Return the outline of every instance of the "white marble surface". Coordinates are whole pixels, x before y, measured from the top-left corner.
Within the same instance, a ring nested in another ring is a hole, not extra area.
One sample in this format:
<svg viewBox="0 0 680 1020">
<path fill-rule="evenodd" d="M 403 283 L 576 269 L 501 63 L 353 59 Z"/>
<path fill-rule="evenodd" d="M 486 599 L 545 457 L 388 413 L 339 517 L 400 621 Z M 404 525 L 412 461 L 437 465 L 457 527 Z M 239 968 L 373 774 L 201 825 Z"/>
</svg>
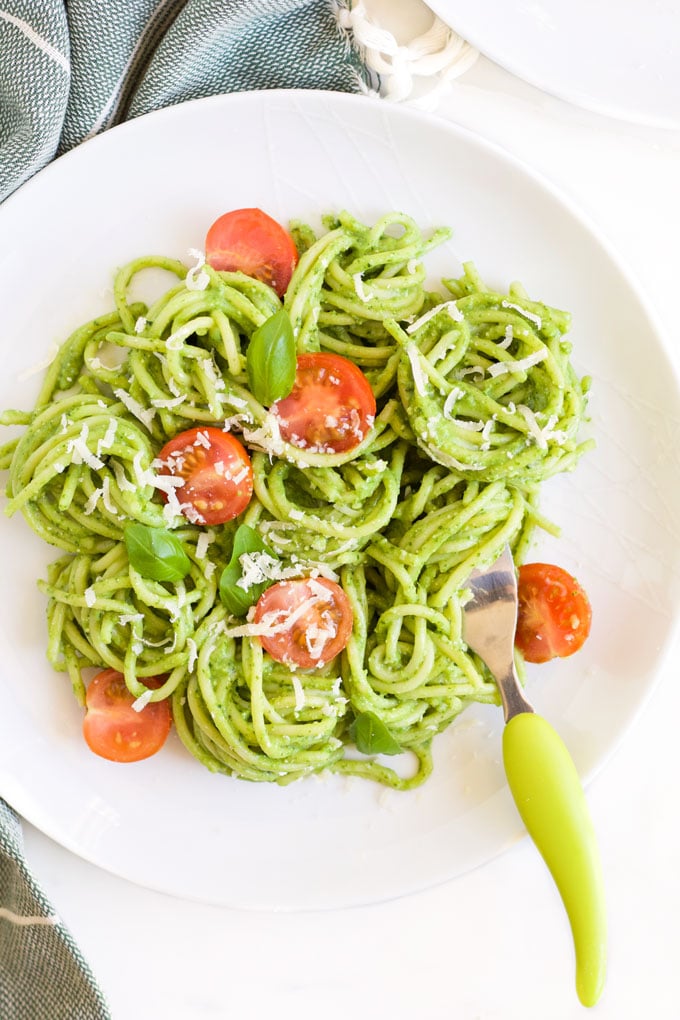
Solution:
<svg viewBox="0 0 680 1020">
<path fill-rule="evenodd" d="M 444 886 L 385 904 L 345 911 L 305 914 L 241 913 L 183 901 L 142 889 L 85 863 L 26 825 L 28 859 L 90 962 L 110 1002 L 114 1020 L 256 1020 L 268 1016 L 333 1020 L 354 1016 L 433 1020 L 571 1020 L 585 1014 L 574 993 L 572 945 L 565 916 L 553 885 L 532 844 L 526 839 L 498 859 Z M 607 236 L 637 278 L 665 328 L 667 343 L 680 367 L 680 339 L 676 309 L 679 273 L 680 193 L 680 132 L 664 133 L 598 117 L 551 99 L 482 59 L 438 102 L 437 114 L 484 134 L 533 166 L 575 199 Z M 680 716 L 680 642 L 676 642 L 653 696 L 620 747 L 587 790 L 599 837 L 607 885 L 610 933 L 608 986 L 593 1013 L 601 1020 L 670 1020 L 680 1017 L 680 986 L 677 967 L 680 948 L 680 853 L 678 723 Z M 421 3 L 402 0 L 392 8 L 393 19 L 427 21 Z"/>
</svg>

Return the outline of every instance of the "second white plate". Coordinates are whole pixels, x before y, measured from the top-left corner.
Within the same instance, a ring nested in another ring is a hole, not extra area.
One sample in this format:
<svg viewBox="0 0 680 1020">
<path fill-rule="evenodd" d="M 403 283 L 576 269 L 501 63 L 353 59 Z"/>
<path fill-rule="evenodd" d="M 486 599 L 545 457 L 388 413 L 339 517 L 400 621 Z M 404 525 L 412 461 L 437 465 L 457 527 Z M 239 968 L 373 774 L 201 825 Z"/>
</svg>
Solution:
<svg viewBox="0 0 680 1020">
<path fill-rule="evenodd" d="M 493 61 L 534 86 L 577 105 L 602 114 L 657 128 L 680 129 L 680 8 L 675 0 L 599 0 L 595 4 L 589 0 L 484 0 L 427 0 L 429 6 L 442 20 Z"/>
</svg>

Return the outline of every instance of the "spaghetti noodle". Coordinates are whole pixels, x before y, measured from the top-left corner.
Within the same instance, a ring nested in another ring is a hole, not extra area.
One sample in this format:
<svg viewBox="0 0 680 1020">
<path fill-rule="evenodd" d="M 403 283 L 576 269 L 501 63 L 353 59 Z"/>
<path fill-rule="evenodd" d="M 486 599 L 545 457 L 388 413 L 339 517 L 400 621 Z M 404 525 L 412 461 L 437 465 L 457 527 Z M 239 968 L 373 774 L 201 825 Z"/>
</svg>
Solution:
<svg viewBox="0 0 680 1020">
<path fill-rule="evenodd" d="M 471 265 L 440 294 L 427 290 L 423 256 L 449 236 L 443 229 L 426 239 L 410 217 L 391 213 L 369 228 L 344 213 L 326 219 L 319 237 L 305 224 L 291 227 L 301 256 L 284 299 L 299 353 L 321 351 L 347 358 L 365 373 L 377 401 L 376 419 L 366 437 L 349 452 L 309 451 L 284 440 L 247 385 L 246 352 L 252 333 L 282 306 L 274 290 L 252 278 L 159 257 L 138 258 L 116 274 L 115 310 L 80 328 L 64 343 L 47 374 L 32 412 L 5 411 L 2 424 L 23 426 L 22 434 L 2 448 L 0 465 L 9 469 L 7 514 L 22 512 L 37 535 L 62 551 L 39 586 L 48 598 L 48 658 L 56 670 L 68 672 L 77 698 L 84 703 L 84 670 L 93 667 L 119 669 L 132 695 L 144 703 L 171 698 L 176 730 L 187 749 L 209 769 L 249 780 L 285 782 L 325 770 L 367 777 L 400 789 L 416 786 L 431 772 L 431 741 L 471 702 L 498 702 L 496 686 L 483 665 L 465 646 L 460 631 L 466 579 L 472 569 L 492 562 L 507 541 L 520 561 L 535 525 L 551 528 L 538 511 L 538 486 L 556 472 L 571 470 L 589 444 L 577 440 L 588 388 L 570 366 L 569 315 L 531 300 L 517 284 L 505 296 L 487 288 Z M 354 628 L 345 651 L 327 665 L 304 671 L 271 659 L 246 620 L 232 617 L 219 596 L 219 581 L 240 524 L 254 528 L 278 562 L 279 577 L 327 577 L 339 581 L 351 604 Z M 181 514 L 157 459 L 159 448 L 189 425 L 215 425 L 239 434 L 252 456 L 254 496 L 240 518 L 214 528 L 192 524 Z M 190 560 L 189 573 L 177 582 L 150 581 L 130 563 L 123 536 L 131 521 L 174 531 Z M 354 752 L 350 724 L 366 711 L 377 715 L 402 750 L 414 752 L 418 767 L 406 778 L 380 759 Z M 131 285 L 149 268 L 174 275 L 173 286 L 149 306 L 130 299 Z M 150 691 L 142 680 L 161 676 L 161 686 Z"/>
</svg>

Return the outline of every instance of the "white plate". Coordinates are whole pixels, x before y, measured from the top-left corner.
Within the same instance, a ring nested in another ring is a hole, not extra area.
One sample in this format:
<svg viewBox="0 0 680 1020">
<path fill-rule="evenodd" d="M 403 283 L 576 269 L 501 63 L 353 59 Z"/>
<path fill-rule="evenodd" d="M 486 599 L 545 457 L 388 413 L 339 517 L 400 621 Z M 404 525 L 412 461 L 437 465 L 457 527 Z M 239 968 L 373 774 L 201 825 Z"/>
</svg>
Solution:
<svg viewBox="0 0 680 1020">
<path fill-rule="evenodd" d="M 676 0 L 498 0 L 426 0 L 432 10 L 485 55 L 514 74 L 541 89 L 577 105 L 600 113 L 657 128 L 680 128 L 680 7 Z"/>
<path fill-rule="evenodd" d="M 526 167 L 473 134 L 375 100 L 336 94 L 268 92 L 214 98 L 165 110 L 110 131 L 49 166 L 0 209 L 4 363 L 0 387 L 0 407 L 31 405 L 38 378 L 19 382 L 20 374 L 77 325 L 110 305 L 110 270 L 132 257 L 153 251 L 186 258 L 189 247 L 201 247 L 207 225 L 226 208 L 261 205 L 280 220 L 346 207 L 367 220 L 395 207 L 408 211 L 426 228 L 444 223 L 455 227 L 455 240 L 429 258 L 433 280 L 459 272 L 459 258 L 475 260 L 485 280 L 500 288 L 520 278 L 533 296 L 573 310 L 576 364 L 594 376 L 592 415 L 598 446 L 574 475 L 547 483 L 544 507 L 565 526 L 562 540 L 545 540 L 537 553 L 577 571 L 594 603 L 595 621 L 591 640 L 577 657 L 531 670 L 529 695 L 565 738 L 584 779 L 592 775 L 620 740 L 651 689 L 680 606 L 678 390 L 655 327 L 634 288 L 605 245 L 569 204 Z M 44 603 L 34 584 L 50 555 L 20 518 L 0 522 L 3 586 L 0 598 L 0 793 L 43 832 L 95 864 L 142 884 L 182 896 L 240 907 L 288 909 L 340 906 L 385 899 L 444 881 L 489 859 L 522 835 L 500 763 L 501 711 L 491 708 L 469 711 L 436 744 L 436 773 L 420 791 L 387 792 L 361 780 L 311 779 L 284 788 L 240 782 L 205 772 L 173 738 L 159 756 L 136 766 L 114 766 L 90 754 L 79 737 L 81 712 L 72 699 L 68 680 L 46 667 Z"/>
</svg>

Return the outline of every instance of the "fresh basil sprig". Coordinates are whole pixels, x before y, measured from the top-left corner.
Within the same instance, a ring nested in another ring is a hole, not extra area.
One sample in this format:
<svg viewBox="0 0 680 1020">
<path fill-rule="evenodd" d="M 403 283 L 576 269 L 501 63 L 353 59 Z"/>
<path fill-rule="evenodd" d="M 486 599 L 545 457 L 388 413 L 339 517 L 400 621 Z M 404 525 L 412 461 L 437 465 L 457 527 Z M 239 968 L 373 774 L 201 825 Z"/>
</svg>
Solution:
<svg viewBox="0 0 680 1020">
<path fill-rule="evenodd" d="M 250 389 L 255 397 L 263 406 L 268 407 L 276 401 L 289 395 L 294 385 L 296 369 L 296 345 L 290 320 L 286 311 L 282 309 L 275 313 L 253 332 L 249 343 L 246 356 L 246 368 Z"/>
<path fill-rule="evenodd" d="M 381 754 L 392 755 L 399 754 L 402 749 L 383 722 L 375 713 L 368 711 L 359 714 L 350 726 L 349 733 L 357 748 L 362 754 L 373 755 Z"/>
<path fill-rule="evenodd" d="M 240 558 L 244 555 L 254 553 L 263 553 L 275 560 L 278 559 L 262 539 L 258 532 L 247 525 L 241 524 L 235 533 L 231 558 L 221 575 L 219 583 L 219 589 L 221 600 L 231 614 L 238 616 L 245 615 L 248 609 L 257 602 L 264 590 L 274 582 L 268 579 L 245 588 L 238 584 L 244 574 Z"/>
<path fill-rule="evenodd" d="M 191 562 L 180 541 L 175 535 L 164 529 L 151 527 L 140 523 L 134 523 L 126 526 L 124 530 L 124 539 L 130 563 L 135 570 L 144 577 L 152 580 L 173 582 L 183 579 L 190 570 Z"/>
</svg>

